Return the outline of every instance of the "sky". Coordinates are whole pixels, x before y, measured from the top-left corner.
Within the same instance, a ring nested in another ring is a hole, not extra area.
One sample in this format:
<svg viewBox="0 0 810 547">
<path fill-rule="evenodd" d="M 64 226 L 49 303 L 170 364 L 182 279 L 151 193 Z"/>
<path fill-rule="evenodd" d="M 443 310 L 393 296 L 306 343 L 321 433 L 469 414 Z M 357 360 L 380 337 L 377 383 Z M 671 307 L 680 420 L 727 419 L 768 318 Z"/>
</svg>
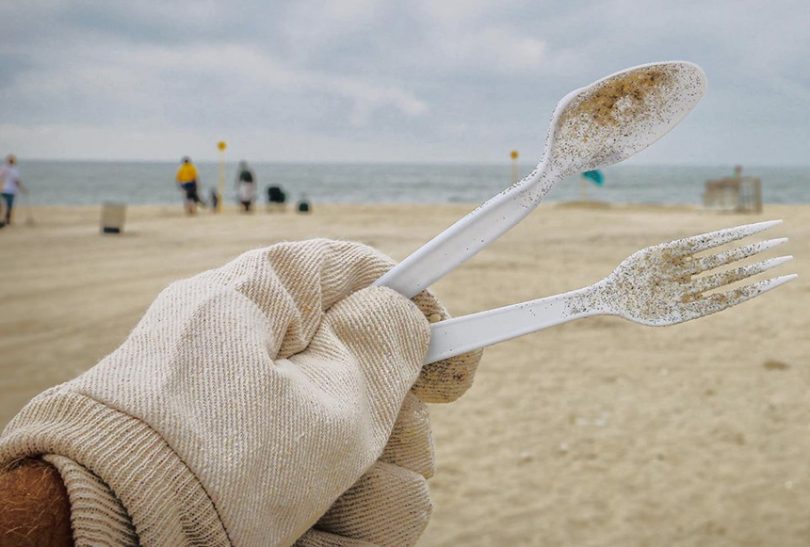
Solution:
<svg viewBox="0 0 810 547">
<path fill-rule="evenodd" d="M 426 162 L 505 163 L 514 148 L 528 164 L 541 158 L 548 121 L 557 101 L 570 91 L 623 68 L 653 61 L 688 60 L 701 65 L 710 80 L 707 95 L 683 122 L 660 141 L 628 161 L 641 164 L 679 164 L 810 165 L 810 13 L 805 0 L 737 0 L 697 1 L 457 0 L 214 1 L 4 0 L 0 5 L 0 150 L 26 158 L 132 160 L 176 160 L 183 154 L 201 160 L 217 158 L 216 142 L 226 140 L 230 159 L 301 162 Z"/>
</svg>

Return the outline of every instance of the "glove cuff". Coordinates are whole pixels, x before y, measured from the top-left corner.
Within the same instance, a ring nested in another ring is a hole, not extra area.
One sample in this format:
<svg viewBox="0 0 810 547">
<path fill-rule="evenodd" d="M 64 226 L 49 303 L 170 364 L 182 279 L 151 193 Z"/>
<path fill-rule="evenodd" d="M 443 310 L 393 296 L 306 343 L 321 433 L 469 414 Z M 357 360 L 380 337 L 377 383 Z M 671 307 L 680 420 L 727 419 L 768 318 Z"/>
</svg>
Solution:
<svg viewBox="0 0 810 547">
<path fill-rule="evenodd" d="M 0 444 L 0 466 L 5 466 L 23 457 L 42 455 L 57 455 L 57 459 L 47 456 L 49 462 L 56 464 L 66 483 L 73 510 L 84 486 L 88 486 L 87 476 L 75 475 L 81 466 L 100 480 L 89 487 L 92 493 L 101 495 L 82 508 L 91 509 L 111 496 L 119 500 L 131 518 L 135 533 L 142 545 L 176 545 L 185 544 L 230 545 L 229 539 L 212 501 L 192 472 L 158 434 L 143 422 L 76 392 L 55 388 L 32 400 L 6 428 Z M 115 507 L 105 506 L 103 516 L 115 519 L 121 516 Z M 127 525 L 119 523 L 116 532 L 127 533 Z M 71 477 L 77 479 L 71 492 Z M 81 516 L 88 514 L 79 506 Z M 65 458 L 72 461 L 66 465 Z"/>
<path fill-rule="evenodd" d="M 139 545 L 139 540 L 130 518 L 121 502 L 104 482 L 85 468 L 67 457 L 51 454 L 41 458 L 57 468 L 67 491 L 70 505 L 70 519 L 73 538 L 75 546 L 108 545 Z"/>
</svg>

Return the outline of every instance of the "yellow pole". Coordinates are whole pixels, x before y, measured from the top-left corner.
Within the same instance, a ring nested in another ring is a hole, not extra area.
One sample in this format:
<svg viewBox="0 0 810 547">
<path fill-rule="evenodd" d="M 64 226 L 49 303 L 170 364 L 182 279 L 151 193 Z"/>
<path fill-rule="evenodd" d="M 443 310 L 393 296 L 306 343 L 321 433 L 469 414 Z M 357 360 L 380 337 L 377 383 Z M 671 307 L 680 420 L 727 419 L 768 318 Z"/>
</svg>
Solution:
<svg viewBox="0 0 810 547">
<path fill-rule="evenodd" d="M 519 154 L 517 150 L 512 150 L 510 154 L 512 161 L 512 184 L 514 185 L 518 180 L 518 164 L 517 159 L 518 161 Z"/>
<path fill-rule="evenodd" d="M 219 141 L 216 146 L 220 152 L 219 159 L 219 170 L 218 193 L 216 212 L 220 212 L 222 211 L 225 186 L 225 151 L 227 147 L 227 143 L 224 141 Z"/>
</svg>

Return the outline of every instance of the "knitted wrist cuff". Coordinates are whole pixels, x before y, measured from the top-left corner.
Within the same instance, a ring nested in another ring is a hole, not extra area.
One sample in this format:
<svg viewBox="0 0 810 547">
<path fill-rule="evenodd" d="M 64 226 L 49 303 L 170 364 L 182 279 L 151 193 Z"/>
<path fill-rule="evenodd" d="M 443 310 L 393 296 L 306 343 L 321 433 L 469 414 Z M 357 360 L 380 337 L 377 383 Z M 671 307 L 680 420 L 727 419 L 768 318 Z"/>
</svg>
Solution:
<svg viewBox="0 0 810 547">
<path fill-rule="evenodd" d="M 129 515 L 142 545 L 173 545 L 186 544 L 231 545 L 213 503 L 198 480 L 159 434 L 142 421 L 75 392 L 54 388 L 33 399 L 5 429 L 0 448 L 0 467 L 25 456 L 58 455 L 73 461 L 77 466 L 63 465 L 60 471 L 63 477 L 70 476 L 80 468 L 89 471 L 125 509 L 123 515 Z M 92 485 L 84 475 L 76 485 L 82 493 L 88 488 L 98 495 L 99 484 Z M 90 502 L 93 509 L 101 500 L 110 501 L 107 496 Z M 115 518 L 122 516 L 114 510 L 109 516 Z M 108 506 L 101 511 L 108 516 Z M 65 464 L 59 458 L 56 463 Z"/>
<path fill-rule="evenodd" d="M 120 501 L 104 482 L 85 468 L 72 460 L 63 456 L 51 454 L 43 456 L 44 460 L 53 465 L 59 472 L 67 490 L 71 508 L 71 521 L 74 543 L 77 547 L 100 545 L 137 545 L 139 542 L 130 518 Z"/>
</svg>

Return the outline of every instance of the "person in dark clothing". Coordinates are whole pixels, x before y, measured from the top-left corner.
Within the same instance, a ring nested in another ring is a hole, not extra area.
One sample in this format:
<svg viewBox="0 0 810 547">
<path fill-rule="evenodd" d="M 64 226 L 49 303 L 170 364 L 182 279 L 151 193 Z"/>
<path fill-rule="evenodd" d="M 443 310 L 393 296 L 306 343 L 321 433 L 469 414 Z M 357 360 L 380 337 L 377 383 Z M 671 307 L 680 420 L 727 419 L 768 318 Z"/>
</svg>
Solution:
<svg viewBox="0 0 810 547">
<path fill-rule="evenodd" d="M 256 188 L 257 182 L 254 172 L 248 166 L 247 161 L 240 161 L 236 183 L 239 201 L 245 213 L 250 212 L 256 197 Z"/>
</svg>

